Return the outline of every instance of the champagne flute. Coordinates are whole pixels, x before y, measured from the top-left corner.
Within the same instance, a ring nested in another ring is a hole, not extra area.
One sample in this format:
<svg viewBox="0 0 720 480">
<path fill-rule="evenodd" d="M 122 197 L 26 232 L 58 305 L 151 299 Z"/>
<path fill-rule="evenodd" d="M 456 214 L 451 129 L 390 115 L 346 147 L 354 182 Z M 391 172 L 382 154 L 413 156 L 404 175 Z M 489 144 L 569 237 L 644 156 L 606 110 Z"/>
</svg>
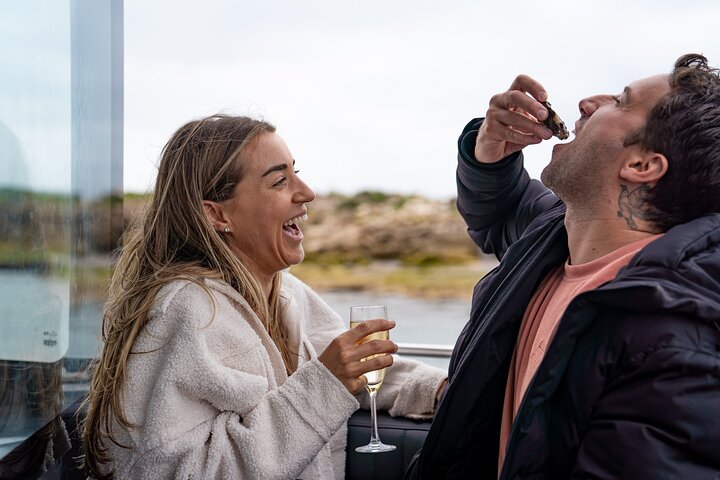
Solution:
<svg viewBox="0 0 720 480">
<path fill-rule="evenodd" d="M 356 452 L 363 453 L 375 453 L 388 452 L 396 449 L 396 446 L 392 445 L 383 444 L 379 438 L 377 426 L 376 399 L 376 395 L 384 380 L 386 368 L 365 373 L 367 380 L 366 390 L 368 391 L 370 399 L 371 421 L 371 435 L 370 442 L 366 445 L 355 448 Z M 365 321 L 375 319 L 387 319 L 387 306 L 383 305 L 377 305 L 373 306 L 354 306 L 350 308 L 350 329 Z M 361 344 L 374 339 L 383 340 L 389 339 L 389 331 L 383 331 L 371 334 L 363 338 L 360 342 Z M 360 360 L 365 361 L 371 359 L 380 355 L 372 355 Z"/>
</svg>

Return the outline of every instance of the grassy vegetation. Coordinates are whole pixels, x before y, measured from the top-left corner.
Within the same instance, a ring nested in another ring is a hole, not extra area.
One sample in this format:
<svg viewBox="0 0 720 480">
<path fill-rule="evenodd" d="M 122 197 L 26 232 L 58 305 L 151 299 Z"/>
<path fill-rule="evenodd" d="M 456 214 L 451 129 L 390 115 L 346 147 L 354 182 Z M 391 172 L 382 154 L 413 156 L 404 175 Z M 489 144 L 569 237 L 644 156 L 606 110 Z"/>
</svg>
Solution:
<svg viewBox="0 0 720 480">
<path fill-rule="evenodd" d="M 424 298 L 470 299 L 474 285 L 486 272 L 480 263 L 453 265 L 435 265 L 427 267 L 408 266 L 398 262 L 373 262 L 366 264 L 355 264 L 351 265 L 337 264 L 328 265 L 309 262 L 304 262 L 291 268 L 291 272 L 319 292 L 339 290 L 372 291 L 386 293 L 395 293 Z M 79 288 L 87 296 L 101 301 L 105 300 L 112 270 L 110 266 L 98 266 L 86 269 L 80 276 L 75 278 Z"/>
<path fill-rule="evenodd" d="M 36 264 L 44 263 L 46 259 L 46 253 L 41 249 L 34 249 L 20 248 L 7 242 L 0 242 L 0 266 L 9 266 L 11 267 L 19 265 Z"/>
<path fill-rule="evenodd" d="M 410 197 L 384 193 L 380 191 L 366 190 L 350 196 L 339 194 L 331 194 L 338 198 L 337 207 L 340 210 L 353 210 L 364 204 L 383 204 L 393 199 L 393 206 L 397 209 L 401 208 Z"/>
<path fill-rule="evenodd" d="M 113 273 L 113 269 L 111 265 L 103 266 L 97 265 L 82 271 L 81 275 L 75 278 L 78 290 L 82 292 L 86 299 L 92 299 L 104 303 L 107 299 L 110 282 Z"/>
<path fill-rule="evenodd" d="M 124 195 L 124 200 L 138 200 L 136 199 L 144 200 L 148 200 L 152 197 L 152 193 L 143 193 L 129 192 L 125 192 Z"/>
<path fill-rule="evenodd" d="M 16 188 L 0 188 L 0 203 L 7 204 L 14 204 L 20 201 L 27 200 L 31 200 L 37 202 L 45 202 L 59 204 L 69 204 L 73 199 L 70 194 L 49 192 L 38 192 L 26 189 Z"/>
<path fill-rule="evenodd" d="M 426 267 L 409 266 L 394 262 L 375 262 L 364 265 L 347 265 L 335 264 L 329 265 L 305 262 L 291 268 L 291 272 L 318 291 L 337 290 L 362 290 L 384 292 L 391 292 L 426 298 L 455 298 L 470 299 L 475 283 L 486 273 L 478 263 L 454 265 L 434 265 Z"/>
</svg>

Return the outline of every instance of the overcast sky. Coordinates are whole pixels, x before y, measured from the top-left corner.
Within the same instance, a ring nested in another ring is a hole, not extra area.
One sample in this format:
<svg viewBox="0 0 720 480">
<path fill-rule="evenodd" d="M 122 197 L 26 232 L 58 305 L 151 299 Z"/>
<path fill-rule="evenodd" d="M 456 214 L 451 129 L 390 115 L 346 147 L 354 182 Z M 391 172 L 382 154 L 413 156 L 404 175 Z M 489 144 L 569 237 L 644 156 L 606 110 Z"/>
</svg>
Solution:
<svg viewBox="0 0 720 480">
<path fill-rule="evenodd" d="M 531 0 L 501 1 L 308 1 L 296 2 L 208 0 L 202 2 L 125 0 L 125 189 L 132 192 L 151 189 L 160 150 L 175 129 L 192 118 L 219 112 L 260 116 L 274 123 L 290 148 L 306 181 L 319 193 L 336 192 L 350 193 L 372 189 L 448 198 L 455 195 L 454 180 L 456 137 L 468 119 L 484 114 L 490 96 L 507 88 L 518 73 L 528 73 L 544 84 L 555 108 L 568 124 L 576 121 L 578 100 L 594 93 L 618 93 L 631 80 L 669 71 L 678 55 L 692 51 L 705 53 L 713 65 L 720 65 L 720 2 Z M 528 171 L 536 178 L 548 160 L 554 140 L 526 149 Z"/>
</svg>

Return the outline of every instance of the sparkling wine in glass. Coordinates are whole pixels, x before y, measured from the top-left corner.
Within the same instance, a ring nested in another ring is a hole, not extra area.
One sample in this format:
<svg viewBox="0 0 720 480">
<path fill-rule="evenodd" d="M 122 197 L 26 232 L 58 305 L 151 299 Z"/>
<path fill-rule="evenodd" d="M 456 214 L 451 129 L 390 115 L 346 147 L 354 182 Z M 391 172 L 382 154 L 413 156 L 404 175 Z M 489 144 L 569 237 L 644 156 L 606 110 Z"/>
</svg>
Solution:
<svg viewBox="0 0 720 480">
<path fill-rule="evenodd" d="M 371 421 L 371 435 L 370 442 L 366 445 L 356 448 L 356 451 L 362 453 L 378 453 L 391 451 L 396 449 L 396 446 L 384 444 L 380 440 L 377 427 L 376 396 L 384 380 L 386 367 L 382 369 L 365 373 L 367 380 L 367 384 L 366 388 L 369 394 L 370 399 Z M 353 306 L 350 310 L 350 327 L 352 328 L 365 321 L 375 319 L 387 319 L 387 308 L 384 304 L 374 306 Z M 389 339 L 389 331 L 383 331 L 371 334 L 363 338 L 359 343 L 364 343 L 371 340 L 385 340 Z M 367 356 L 361 361 L 365 361 L 384 354 Z"/>
</svg>

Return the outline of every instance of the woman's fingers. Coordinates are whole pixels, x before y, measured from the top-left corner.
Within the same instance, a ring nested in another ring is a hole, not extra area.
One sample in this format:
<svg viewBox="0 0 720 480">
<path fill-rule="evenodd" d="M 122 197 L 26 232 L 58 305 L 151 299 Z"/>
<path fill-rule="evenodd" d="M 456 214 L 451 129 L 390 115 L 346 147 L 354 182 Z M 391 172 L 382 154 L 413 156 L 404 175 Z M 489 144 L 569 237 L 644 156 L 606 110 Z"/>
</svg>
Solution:
<svg viewBox="0 0 720 480">
<path fill-rule="evenodd" d="M 336 369 L 331 369 L 336 376 L 342 380 L 344 378 L 352 379 L 369 372 L 386 368 L 392 365 L 393 361 L 392 355 L 388 354 L 382 354 L 382 355 L 363 361 L 359 360 L 339 363 Z"/>
<path fill-rule="evenodd" d="M 367 381 L 362 375 L 368 372 L 388 367 L 392 364 L 393 360 L 392 356 L 386 354 L 397 352 L 397 345 L 389 340 L 374 339 L 363 341 L 369 335 L 388 330 L 396 326 L 394 321 L 383 319 L 377 319 L 364 322 L 336 337 L 321 354 L 318 358 L 345 386 L 349 391 L 354 393 L 364 386 Z"/>
<path fill-rule="evenodd" d="M 362 375 L 356 378 L 349 379 L 345 387 L 353 394 L 357 394 L 365 388 L 367 384 L 367 378 Z"/>
<path fill-rule="evenodd" d="M 347 366 L 347 374 L 351 377 L 357 377 L 366 373 L 369 372 L 386 368 L 391 366 L 394 360 L 392 355 L 386 354 L 388 355 L 383 355 L 362 361 L 353 362 Z"/>
<path fill-rule="evenodd" d="M 351 393 L 355 394 L 362 390 L 367 384 L 367 377 L 363 374 L 376 370 L 389 367 L 392 365 L 393 361 L 392 355 L 383 355 L 362 362 L 358 362 L 349 368 L 348 373 L 347 381 L 343 382 Z"/>
<path fill-rule="evenodd" d="M 373 355 L 395 353 L 399 347 L 392 340 L 370 340 L 358 346 L 350 351 L 349 360 L 360 360 L 369 356 Z"/>
<path fill-rule="evenodd" d="M 385 319 L 375 319 L 369 320 L 360 323 L 356 326 L 347 331 L 344 335 L 353 343 L 357 343 L 370 334 L 389 330 L 395 327 L 395 323 L 393 320 Z"/>
</svg>

